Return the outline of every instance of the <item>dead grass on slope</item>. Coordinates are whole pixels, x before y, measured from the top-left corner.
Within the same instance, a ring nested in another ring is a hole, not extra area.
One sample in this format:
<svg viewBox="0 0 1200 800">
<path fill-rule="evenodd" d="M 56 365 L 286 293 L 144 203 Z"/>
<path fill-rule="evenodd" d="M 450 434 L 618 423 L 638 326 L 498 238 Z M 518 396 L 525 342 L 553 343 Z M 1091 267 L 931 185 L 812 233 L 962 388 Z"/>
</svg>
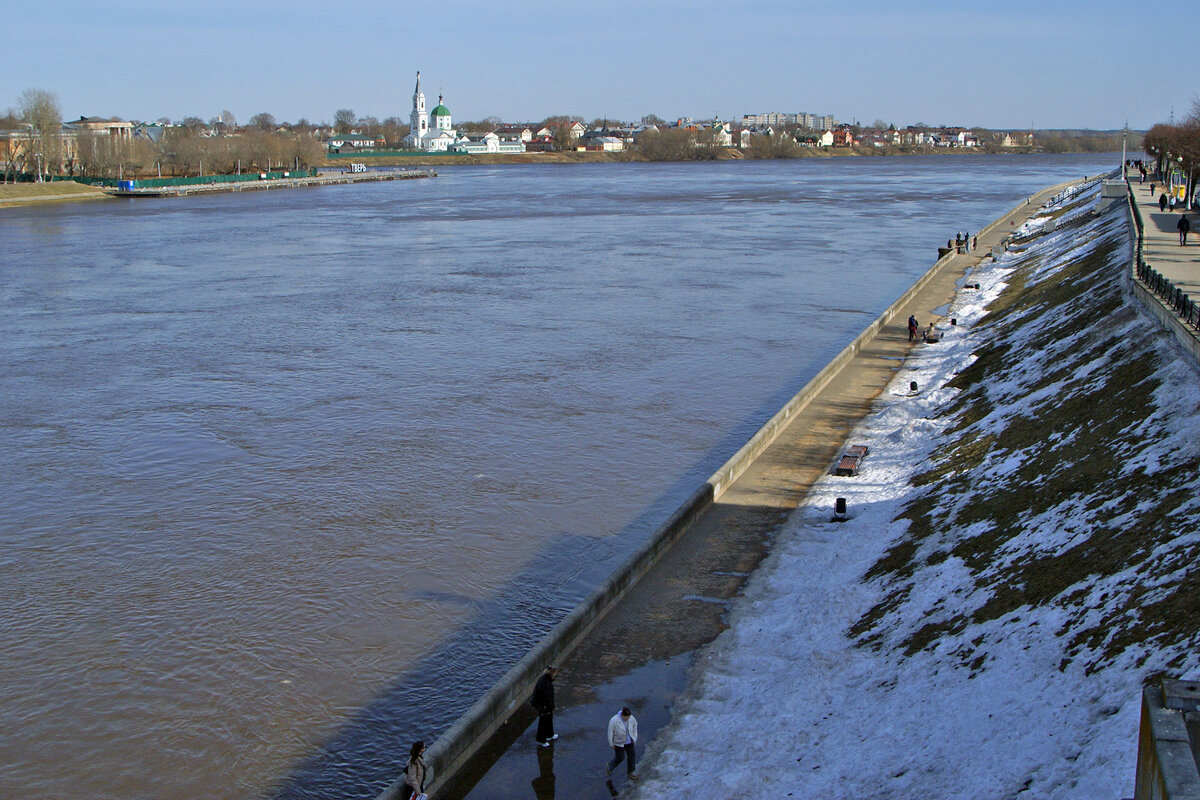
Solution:
<svg viewBox="0 0 1200 800">
<path fill-rule="evenodd" d="M 908 521 L 907 531 L 865 576 L 884 581 L 887 595 L 849 630 L 866 647 L 894 646 L 911 655 L 969 627 L 1011 615 L 1023 608 L 1055 603 L 1070 609 L 1070 621 L 1059 634 L 1067 641 L 1068 658 L 1085 657 L 1091 670 L 1128 648 L 1196 638 L 1200 623 L 1200 545 L 1176 544 L 1181 532 L 1195 531 L 1192 481 L 1200 465 L 1195 459 L 1127 471 L 1129 459 L 1160 433 L 1146 427 L 1160 382 L 1158 352 L 1141 337 L 1121 337 L 1116 330 L 1135 313 L 1125 299 L 1118 275 L 1122 242 L 1116 225 L 1106 225 L 1092 252 L 1039 278 L 1048 256 L 1034 246 L 982 323 L 992 338 L 950 384 L 962 390 L 943 412 L 955 418 L 930 468 L 912 480 L 919 489 L 898 519 Z M 971 605 L 947 596 L 916 630 L 902 630 L 893 615 L 908 601 L 922 568 L 957 557 L 974 575 L 973 595 L 987 598 Z M 1092 597 L 1089 588 L 1097 579 L 1130 575 L 1115 596 Z M 966 665 L 982 663 L 971 647 L 960 655 Z M 1052 533 L 1059 544 L 1041 545 L 1038 540 Z M 1048 520 L 1056 521 L 1054 532 L 1038 531 Z M 1172 572 L 1180 575 L 1159 585 L 1157 578 Z M 1066 225 L 1077 229 L 1087 220 L 1078 217 Z M 1040 392 L 1046 395 L 1031 406 L 1028 399 Z"/>
</svg>

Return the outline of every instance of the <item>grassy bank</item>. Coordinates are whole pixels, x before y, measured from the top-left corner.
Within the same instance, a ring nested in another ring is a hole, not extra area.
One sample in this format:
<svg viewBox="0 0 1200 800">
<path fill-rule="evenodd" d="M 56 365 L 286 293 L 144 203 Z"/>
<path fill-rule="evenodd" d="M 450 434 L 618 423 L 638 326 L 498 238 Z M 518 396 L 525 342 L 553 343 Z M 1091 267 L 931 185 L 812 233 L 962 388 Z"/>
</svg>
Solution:
<svg viewBox="0 0 1200 800">
<path fill-rule="evenodd" d="M 0 206 L 82 199 L 93 199 L 106 197 L 101 189 L 69 181 L 59 181 L 61 182 L 39 183 L 0 184 Z"/>
<path fill-rule="evenodd" d="M 1086 206 L 1057 209 L 1058 229 L 1017 242 L 1023 254 L 1005 289 L 980 325 L 988 341 L 949 384 L 959 391 L 941 412 L 953 420 L 926 469 L 913 479 L 916 490 L 898 519 L 908 523 L 907 531 L 868 574 L 888 586 L 885 596 L 859 620 L 853 631 L 863 645 L 898 647 L 911 655 L 990 624 L 1021 618 L 1036 609 L 1055 609 L 1063 648 L 1060 670 L 1073 663 L 1091 673 L 1119 661 L 1150 671 L 1186 669 L 1200 631 L 1200 526 L 1195 521 L 1200 493 L 1200 453 L 1194 426 L 1200 381 L 1168 339 L 1125 294 L 1120 277 L 1129 256 L 1124 221 L 1111 211 L 1098 221 Z M 922 578 L 951 564 L 971 575 L 960 597 L 947 597 L 916 626 L 899 625 L 902 609 L 921 593 Z M 962 665 L 975 669 L 988 660 L 988 644 L 982 639 L 960 651 Z"/>
</svg>

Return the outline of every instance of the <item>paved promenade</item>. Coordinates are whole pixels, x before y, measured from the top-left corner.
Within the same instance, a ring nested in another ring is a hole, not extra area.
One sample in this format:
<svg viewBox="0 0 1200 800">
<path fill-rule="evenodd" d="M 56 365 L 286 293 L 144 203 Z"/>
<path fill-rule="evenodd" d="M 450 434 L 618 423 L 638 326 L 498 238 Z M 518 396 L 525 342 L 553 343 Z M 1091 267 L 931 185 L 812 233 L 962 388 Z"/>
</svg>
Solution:
<svg viewBox="0 0 1200 800">
<path fill-rule="evenodd" d="M 613 783 L 606 783 L 604 764 L 613 752 L 603 741 L 607 721 L 624 703 L 632 706 L 639 725 L 638 756 L 669 719 L 671 704 L 684 689 L 698 651 L 724 629 L 724 612 L 766 552 L 771 540 L 814 483 L 828 472 L 854 426 L 863 419 L 913 347 L 930 346 L 908 342 L 906 319 L 911 312 L 924 325 L 939 318 L 934 309 L 947 305 L 964 273 L 1054 193 L 1046 189 L 980 239 L 975 253 L 957 255 L 789 424 L 755 462 L 596 627 L 560 667 L 555 725 L 560 737 L 550 748 L 538 748 L 533 739 L 533 712 L 529 708 L 505 725 L 475 761 L 466 783 L 439 791 L 439 800 L 466 797 L 476 800 L 511 797 L 608 799 L 626 788 L 623 765 L 614 773 Z M 936 259 L 937 242 L 930 242 L 930 264 Z"/>
<path fill-rule="evenodd" d="M 1159 211 L 1158 197 L 1162 190 L 1162 183 L 1155 183 L 1155 192 L 1150 192 L 1151 182 L 1138 183 L 1134 177 L 1130 184 L 1143 221 L 1144 237 L 1143 260 L 1194 299 L 1200 298 L 1200 213 L 1187 214 L 1193 231 L 1187 236 L 1187 246 L 1180 246 L 1177 225 L 1182 212 Z"/>
</svg>

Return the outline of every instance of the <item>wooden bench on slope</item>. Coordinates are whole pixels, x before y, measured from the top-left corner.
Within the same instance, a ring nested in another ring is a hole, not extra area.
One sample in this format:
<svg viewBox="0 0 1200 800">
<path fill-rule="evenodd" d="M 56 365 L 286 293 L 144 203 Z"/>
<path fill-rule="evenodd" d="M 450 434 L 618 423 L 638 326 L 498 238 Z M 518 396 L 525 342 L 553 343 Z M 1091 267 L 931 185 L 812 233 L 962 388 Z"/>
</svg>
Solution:
<svg viewBox="0 0 1200 800">
<path fill-rule="evenodd" d="M 851 445 L 842 456 L 834 470 L 834 474 L 838 476 L 855 476 L 858 472 L 862 461 L 869 452 L 869 448 L 865 445 Z"/>
</svg>

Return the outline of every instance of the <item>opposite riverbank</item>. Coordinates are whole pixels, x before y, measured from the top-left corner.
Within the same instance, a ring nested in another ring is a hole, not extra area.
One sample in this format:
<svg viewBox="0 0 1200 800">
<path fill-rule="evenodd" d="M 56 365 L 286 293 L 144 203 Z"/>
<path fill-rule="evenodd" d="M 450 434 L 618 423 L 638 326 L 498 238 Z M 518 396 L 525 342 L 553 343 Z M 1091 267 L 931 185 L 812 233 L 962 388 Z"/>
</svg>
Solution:
<svg viewBox="0 0 1200 800">
<path fill-rule="evenodd" d="M 457 726 L 431 749 L 431 761 L 440 772 L 434 785 L 441 797 L 498 797 L 512 795 L 516 784 L 531 782 L 573 797 L 608 797 L 593 729 L 623 703 L 634 708 L 645 743 L 672 719 L 671 704 L 684 687 L 694 655 L 726 628 L 726 611 L 795 509 L 826 472 L 856 423 L 861 420 L 912 349 L 903 321 L 912 312 L 924 323 L 940 318 L 963 274 L 1061 186 L 1045 190 L 983 230 L 975 253 L 947 255 L 789 404 L 790 414 L 769 423 L 765 449 L 745 465 L 740 477 L 722 470 L 709 481 L 717 484 L 712 502 L 696 512 L 696 519 L 681 537 L 584 637 L 566 658 L 553 658 L 561 666 L 558 728 L 561 738 L 551 749 L 533 747 L 529 708 L 518 703 L 524 694 L 520 681 L 511 689 L 515 712 L 476 755 L 464 755 L 462 748 L 476 744 L 456 740 L 479 725 Z M 492 715 L 509 703 L 503 684 L 474 709 Z M 543 644 L 530 660 L 555 656 L 555 647 Z"/>
<path fill-rule="evenodd" d="M 347 170 L 350 163 L 362 163 L 370 167 L 411 167 L 573 164 L 638 163 L 657 163 L 631 152 L 532 152 L 516 154 L 373 156 L 368 153 L 354 154 L 346 158 L 327 157 L 318 165 L 321 170 Z M 0 208 L 74 199 L 103 199 L 108 196 L 100 189 L 67 180 L 41 184 L 33 183 L 0 184 Z M 801 148 L 795 156 L 778 160 L 790 160 L 794 158 L 843 158 L 912 157 L 950 155 L 996 155 L 996 153 L 972 153 L 957 149 L 936 148 L 904 149 L 875 148 L 867 149 L 842 147 L 818 149 Z M 753 161 L 739 150 L 725 148 L 708 161 Z M 1013 148 L 1000 154 L 1007 155 L 1029 155 L 1030 149 Z M 707 161 L 693 161 L 699 164 Z"/>
</svg>

